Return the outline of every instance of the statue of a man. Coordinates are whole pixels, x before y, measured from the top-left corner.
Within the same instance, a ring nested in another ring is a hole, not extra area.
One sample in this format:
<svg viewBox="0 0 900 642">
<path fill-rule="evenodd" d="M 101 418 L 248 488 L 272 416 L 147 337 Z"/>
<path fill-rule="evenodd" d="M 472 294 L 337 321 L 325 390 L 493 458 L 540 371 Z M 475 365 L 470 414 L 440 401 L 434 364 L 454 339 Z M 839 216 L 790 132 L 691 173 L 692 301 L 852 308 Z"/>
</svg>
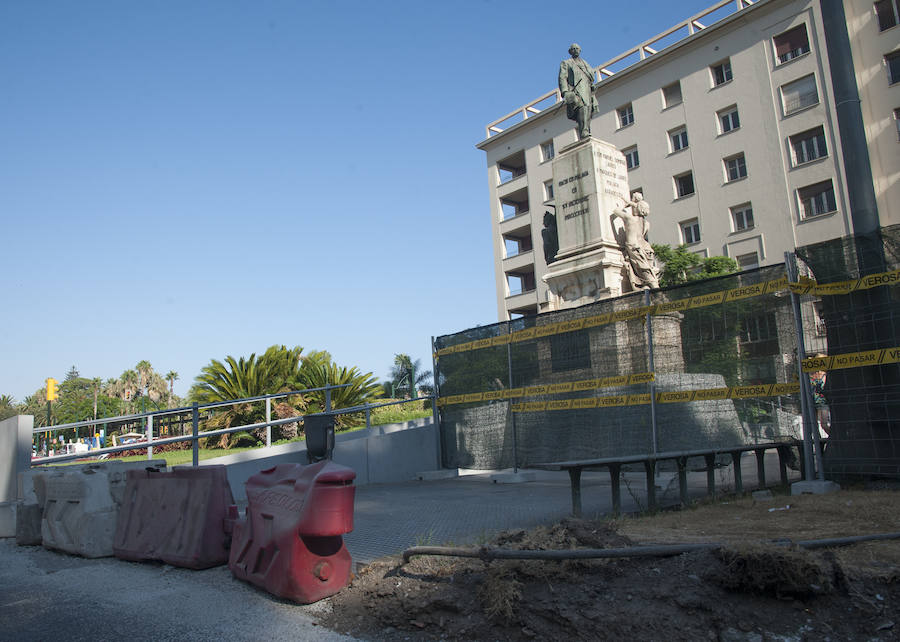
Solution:
<svg viewBox="0 0 900 642">
<path fill-rule="evenodd" d="M 572 58 L 560 62 L 559 81 L 559 91 L 566 104 L 568 119 L 576 121 L 578 138 L 582 140 L 591 136 L 591 115 L 599 109 L 593 90 L 593 83 L 594 73 L 592 67 L 580 56 L 581 48 L 577 43 L 573 43 L 568 50 Z"/>
<path fill-rule="evenodd" d="M 548 265 L 555 260 L 555 256 L 559 249 L 558 232 L 555 215 L 548 211 L 545 211 L 543 222 L 544 227 L 541 231 L 545 263 Z"/>
<path fill-rule="evenodd" d="M 622 219 L 624 226 L 624 250 L 629 277 L 634 289 L 650 288 L 655 289 L 659 287 L 659 272 L 654 251 L 646 236 L 649 231 L 649 223 L 647 219 L 650 209 L 640 192 L 635 192 L 632 196 L 632 201 L 613 211 L 613 215 Z"/>
</svg>

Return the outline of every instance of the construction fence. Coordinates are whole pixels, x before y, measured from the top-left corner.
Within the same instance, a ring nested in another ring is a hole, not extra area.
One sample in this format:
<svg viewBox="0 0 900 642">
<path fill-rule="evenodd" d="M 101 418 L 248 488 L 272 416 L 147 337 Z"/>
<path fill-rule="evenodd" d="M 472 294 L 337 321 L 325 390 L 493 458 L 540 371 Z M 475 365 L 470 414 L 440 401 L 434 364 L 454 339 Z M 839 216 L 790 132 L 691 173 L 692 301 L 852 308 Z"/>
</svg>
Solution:
<svg viewBox="0 0 900 642">
<path fill-rule="evenodd" d="M 887 229 L 875 240 L 842 239 L 798 250 L 788 263 L 654 291 L 644 291 L 571 309 L 541 314 L 438 337 L 434 345 L 444 467 L 487 469 L 526 467 L 530 464 L 711 449 L 803 439 L 805 419 L 811 435 L 815 413 L 807 375 L 824 364 L 806 355 L 828 354 L 826 391 L 832 415 L 824 468 L 836 475 L 859 474 L 900 475 L 900 423 L 897 352 L 897 276 L 896 229 Z M 843 355 L 878 349 L 878 363 L 841 360 Z M 859 247 L 882 257 L 860 267 Z M 785 268 L 799 262 L 799 272 L 789 281 Z"/>
</svg>

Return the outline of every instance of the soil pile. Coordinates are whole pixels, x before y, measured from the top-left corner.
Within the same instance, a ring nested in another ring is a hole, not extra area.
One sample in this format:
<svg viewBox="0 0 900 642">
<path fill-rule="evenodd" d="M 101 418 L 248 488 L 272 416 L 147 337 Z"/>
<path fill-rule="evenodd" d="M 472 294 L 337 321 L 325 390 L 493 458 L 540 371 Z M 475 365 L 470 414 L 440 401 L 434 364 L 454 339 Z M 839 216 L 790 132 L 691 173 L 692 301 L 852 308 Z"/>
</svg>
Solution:
<svg viewBox="0 0 900 642">
<path fill-rule="evenodd" d="M 900 493 L 895 491 L 859 492 L 822 496 L 776 497 L 767 502 L 744 498 L 654 516 L 606 521 L 569 520 L 532 530 L 501 533 L 486 546 L 511 549 L 558 550 L 585 548 L 615 548 L 654 543 L 722 542 L 724 548 L 669 557 L 555 561 L 491 560 L 422 556 L 403 564 L 399 556 L 380 560 L 363 569 L 348 588 L 330 600 L 330 611 L 320 622 L 327 627 L 365 639 L 529 640 L 534 639 L 602 639 L 767 640 L 771 639 L 900 640 L 900 539 L 811 551 L 771 543 L 775 540 L 801 540 L 900 531 Z"/>
</svg>

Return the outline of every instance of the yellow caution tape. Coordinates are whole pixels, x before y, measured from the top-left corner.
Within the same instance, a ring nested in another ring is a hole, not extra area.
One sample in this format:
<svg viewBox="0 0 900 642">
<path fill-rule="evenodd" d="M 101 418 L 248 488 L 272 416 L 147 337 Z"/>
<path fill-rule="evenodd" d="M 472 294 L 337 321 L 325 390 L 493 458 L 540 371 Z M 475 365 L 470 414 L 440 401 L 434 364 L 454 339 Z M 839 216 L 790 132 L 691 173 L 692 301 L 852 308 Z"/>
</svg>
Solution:
<svg viewBox="0 0 900 642">
<path fill-rule="evenodd" d="M 675 403 L 772 396 L 795 394 L 800 391 L 799 383 L 784 383 L 782 384 L 768 384 L 687 391 L 661 392 L 656 394 L 656 403 Z M 515 404 L 511 408 L 513 412 L 539 412 L 543 411 L 645 405 L 650 403 L 652 396 L 648 393 L 629 395 L 620 395 L 556 401 Z"/>
<path fill-rule="evenodd" d="M 522 397 L 585 391 L 602 388 L 649 383 L 655 380 L 655 374 L 651 372 L 631 374 L 603 378 L 517 388 L 448 396 L 439 398 L 438 405 L 442 407 L 447 405 L 521 398 Z"/>
<path fill-rule="evenodd" d="M 842 369 L 896 363 L 900 362 L 900 347 L 889 348 L 821 357 L 810 357 L 803 360 L 802 366 L 803 372 L 811 372 Z"/>
<path fill-rule="evenodd" d="M 609 324 L 639 319 L 649 315 L 660 315 L 737 301 L 782 291 L 789 289 L 796 294 L 837 295 L 883 286 L 900 284 L 900 270 L 892 270 L 857 279 L 819 285 L 815 280 L 801 276 L 798 282 L 789 282 L 786 275 L 774 280 L 652 305 L 605 313 L 575 320 L 554 322 L 517 331 L 507 335 L 471 341 L 440 349 L 435 352 L 435 357 L 513 343 L 517 343 Z"/>
</svg>

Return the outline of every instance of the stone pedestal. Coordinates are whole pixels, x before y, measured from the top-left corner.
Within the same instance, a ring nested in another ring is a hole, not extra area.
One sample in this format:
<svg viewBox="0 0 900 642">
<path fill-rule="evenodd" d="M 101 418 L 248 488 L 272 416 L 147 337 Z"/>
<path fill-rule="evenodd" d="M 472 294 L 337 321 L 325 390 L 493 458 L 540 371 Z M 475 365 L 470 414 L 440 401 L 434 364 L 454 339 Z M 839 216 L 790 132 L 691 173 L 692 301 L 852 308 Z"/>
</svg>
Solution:
<svg viewBox="0 0 900 642">
<path fill-rule="evenodd" d="M 553 160 L 553 175 L 559 250 L 543 278 L 548 286 L 548 310 L 554 310 L 574 307 L 622 294 L 624 259 L 615 235 L 611 212 L 630 200 L 625 158 L 614 146 L 594 138 L 588 138 L 563 148 Z"/>
</svg>

